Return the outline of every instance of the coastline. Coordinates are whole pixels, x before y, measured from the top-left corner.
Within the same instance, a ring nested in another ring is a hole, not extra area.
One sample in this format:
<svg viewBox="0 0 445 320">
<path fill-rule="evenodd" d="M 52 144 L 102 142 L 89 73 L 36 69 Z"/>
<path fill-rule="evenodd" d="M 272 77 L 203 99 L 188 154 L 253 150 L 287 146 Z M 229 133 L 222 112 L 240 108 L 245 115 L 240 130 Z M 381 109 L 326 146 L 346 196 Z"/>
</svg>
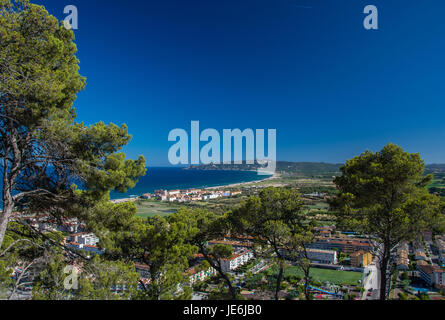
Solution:
<svg viewBox="0 0 445 320">
<path fill-rule="evenodd" d="M 142 184 L 139 188 L 129 191 L 125 194 L 120 194 L 116 192 L 110 194 L 110 200 L 115 201 L 131 200 L 136 199 L 147 193 L 152 193 L 156 190 L 160 189 L 169 190 L 179 190 L 198 189 L 211 191 L 217 189 L 241 187 L 259 183 L 278 178 L 280 175 L 276 173 L 272 175 L 267 175 L 261 176 L 256 174 L 252 178 L 252 173 L 257 173 L 257 170 L 232 170 L 230 171 L 245 172 L 250 171 L 250 177 L 249 175 L 244 179 L 233 179 L 231 182 L 230 179 L 223 179 L 220 181 L 221 174 L 227 170 L 209 170 L 218 172 L 219 172 L 219 178 L 216 174 L 214 181 L 210 181 L 214 179 L 209 179 L 200 185 L 199 177 L 195 180 L 189 180 L 188 183 L 174 183 L 169 186 L 163 186 L 164 174 L 169 173 L 163 171 L 167 168 L 161 168 L 161 171 L 157 170 L 156 175 L 156 179 L 159 180 L 160 184 L 152 183 L 149 185 Z M 166 180 L 172 181 L 172 177 L 170 173 Z M 199 170 L 203 172 L 208 171 L 208 170 Z M 174 177 L 173 180 L 177 180 Z M 183 170 L 178 168 L 178 170 Z M 228 180 L 230 181 L 223 181 Z"/>
<path fill-rule="evenodd" d="M 276 173 L 273 174 L 273 175 L 263 179 L 254 181 L 244 182 L 237 183 L 226 185 L 215 186 L 211 187 L 203 188 L 205 190 L 213 190 L 215 189 L 226 188 L 241 187 L 252 184 L 259 183 L 271 180 L 276 179 L 280 177 L 280 174 Z M 257 171 L 255 170 L 248 170 L 251 171 Z"/>
</svg>

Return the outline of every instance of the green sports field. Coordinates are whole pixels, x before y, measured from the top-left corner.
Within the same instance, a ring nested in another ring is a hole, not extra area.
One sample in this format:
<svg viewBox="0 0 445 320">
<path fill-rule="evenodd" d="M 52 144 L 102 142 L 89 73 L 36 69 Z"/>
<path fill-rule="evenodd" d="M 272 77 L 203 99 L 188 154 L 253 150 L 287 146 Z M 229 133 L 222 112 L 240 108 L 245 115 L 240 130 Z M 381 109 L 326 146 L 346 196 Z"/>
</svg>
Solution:
<svg viewBox="0 0 445 320">
<path fill-rule="evenodd" d="M 350 285 L 358 285 L 360 280 L 362 280 L 363 273 L 359 272 L 343 271 L 315 268 L 311 268 L 310 274 L 313 280 L 321 282 L 328 282 L 337 284 Z M 285 272 L 285 277 L 291 276 L 304 277 L 303 273 L 299 267 L 288 267 Z"/>
</svg>

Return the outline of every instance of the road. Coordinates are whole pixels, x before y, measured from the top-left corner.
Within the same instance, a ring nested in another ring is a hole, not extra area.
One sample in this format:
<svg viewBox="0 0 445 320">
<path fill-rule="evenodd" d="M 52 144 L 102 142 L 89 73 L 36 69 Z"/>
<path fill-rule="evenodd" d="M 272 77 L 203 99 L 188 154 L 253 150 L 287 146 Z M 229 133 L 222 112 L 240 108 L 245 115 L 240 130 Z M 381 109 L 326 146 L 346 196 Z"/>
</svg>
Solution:
<svg viewBox="0 0 445 320">
<path fill-rule="evenodd" d="M 365 277 L 363 281 L 363 283 L 365 290 L 362 297 L 362 300 L 378 300 L 379 296 L 380 283 L 380 279 L 378 269 L 376 266 L 375 261 L 374 263 L 366 267 L 364 271 Z M 372 295 L 368 297 L 368 292 L 372 292 Z"/>
</svg>

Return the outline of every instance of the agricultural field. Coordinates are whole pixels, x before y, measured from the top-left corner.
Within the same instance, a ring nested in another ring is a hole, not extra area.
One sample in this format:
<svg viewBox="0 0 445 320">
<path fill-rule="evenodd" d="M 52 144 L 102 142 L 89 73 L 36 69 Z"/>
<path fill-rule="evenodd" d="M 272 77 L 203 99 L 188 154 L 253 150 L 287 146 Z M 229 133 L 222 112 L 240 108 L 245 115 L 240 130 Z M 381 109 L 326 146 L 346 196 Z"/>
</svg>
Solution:
<svg viewBox="0 0 445 320">
<path fill-rule="evenodd" d="M 176 212 L 181 208 L 201 209 L 205 209 L 213 212 L 218 214 L 222 214 L 235 207 L 239 205 L 243 199 L 248 198 L 244 196 L 237 196 L 235 197 L 221 198 L 209 200 L 201 201 L 197 201 L 186 203 L 167 202 L 163 201 L 153 200 L 140 200 L 136 201 L 137 211 L 137 216 L 143 217 L 143 218 L 155 216 L 155 215 L 164 216 L 169 215 Z"/>
<path fill-rule="evenodd" d="M 157 201 L 155 200 L 139 200 L 135 202 L 137 209 L 137 215 L 143 218 L 152 217 L 156 215 L 162 216 L 166 216 L 176 212 L 181 208 L 181 205 L 173 203 Z"/>
<path fill-rule="evenodd" d="M 302 177 L 295 174 L 289 175 L 285 174 L 279 174 L 274 178 L 258 182 L 253 182 L 241 184 L 235 187 L 223 187 L 220 189 L 227 190 L 234 189 L 243 191 L 243 195 L 234 197 L 223 198 L 201 201 L 196 201 L 188 203 L 177 203 L 163 202 L 155 200 L 139 200 L 136 202 L 137 208 L 137 215 L 141 217 L 151 217 L 156 215 L 165 216 L 177 212 L 181 207 L 204 209 L 211 211 L 218 214 L 222 214 L 240 205 L 241 202 L 251 195 L 256 195 L 262 188 L 270 186 L 290 186 L 297 187 L 303 193 L 311 193 L 315 192 L 332 193 L 333 186 L 332 177 L 328 178 L 320 178 L 316 177 L 312 178 Z M 315 200 L 303 198 L 307 210 L 319 220 L 325 220 L 329 219 L 325 215 L 328 209 L 328 205 L 324 199 Z"/>
</svg>

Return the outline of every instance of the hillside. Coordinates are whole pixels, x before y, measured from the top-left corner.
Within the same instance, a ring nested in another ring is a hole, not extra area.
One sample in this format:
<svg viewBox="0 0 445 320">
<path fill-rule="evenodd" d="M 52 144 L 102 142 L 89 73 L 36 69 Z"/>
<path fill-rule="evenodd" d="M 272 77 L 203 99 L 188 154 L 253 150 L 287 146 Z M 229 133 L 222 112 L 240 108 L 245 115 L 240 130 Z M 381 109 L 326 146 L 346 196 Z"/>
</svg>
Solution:
<svg viewBox="0 0 445 320">
<path fill-rule="evenodd" d="M 294 162 L 278 161 L 276 171 L 281 174 L 290 175 L 306 176 L 323 175 L 333 175 L 338 174 L 341 164 L 318 163 L 314 162 Z M 205 165 L 191 166 L 185 169 L 190 170 L 256 170 L 261 167 L 258 163 L 250 165 L 246 164 L 215 164 Z"/>
</svg>

